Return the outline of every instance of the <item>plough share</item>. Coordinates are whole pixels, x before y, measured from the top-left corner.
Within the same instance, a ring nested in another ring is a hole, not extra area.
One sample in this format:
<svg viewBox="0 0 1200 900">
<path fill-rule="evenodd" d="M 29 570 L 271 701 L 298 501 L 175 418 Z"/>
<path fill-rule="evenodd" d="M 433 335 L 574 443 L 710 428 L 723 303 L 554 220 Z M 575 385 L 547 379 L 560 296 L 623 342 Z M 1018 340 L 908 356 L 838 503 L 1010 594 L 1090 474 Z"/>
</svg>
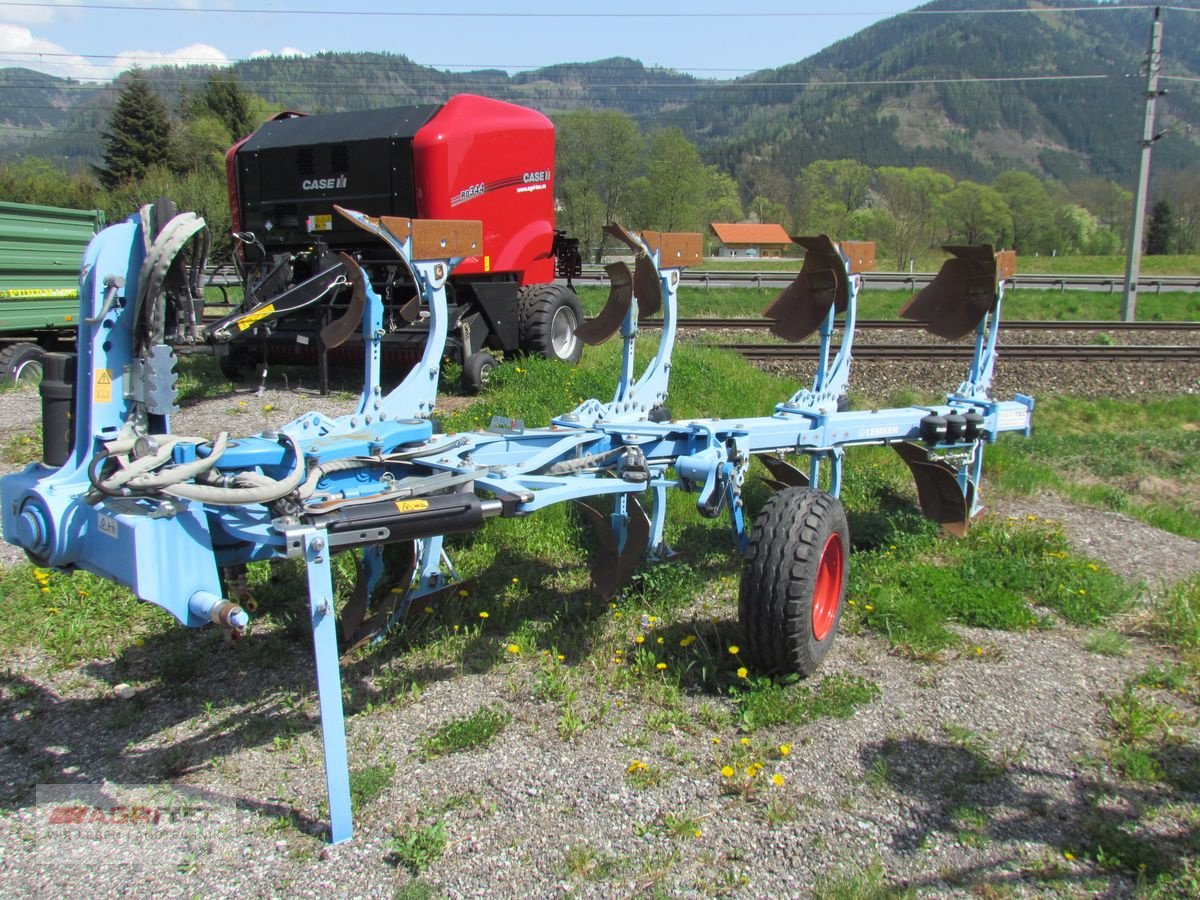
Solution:
<svg viewBox="0 0 1200 900">
<path fill-rule="evenodd" d="M 609 265 L 610 294 L 606 309 L 576 332 L 589 345 L 620 334 L 624 353 L 613 399 L 589 399 L 538 428 L 502 418 L 482 432 L 438 434 L 431 421 L 447 329 L 445 282 L 458 262 L 483 253 L 480 223 L 372 217 L 339 208 L 338 213 L 383 242 L 410 271 L 429 321 L 429 340 L 419 361 L 395 389 L 383 392 L 380 373 L 383 304 L 352 255 L 342 257 L 343 273 L 353 293 L 337 333 L 360 328 L 365 348 L 363 388 L 353 412 L 335 418 L 313 412 L 254 436 L 205 438 L 174 435 L 175 359 L 166 338 L 188 317 L 190 298 L 173 276 L 203 223 L 189 212 L 162 223 L 146 211 L 100 233 L 86 252 L 82 276 L 78 354 L 53 360 L 47 379 L 73 389 L 73 409 L 54 391 L 44 392 L 44 460 L 0 480 L 4 535 L 39 565 L 89 571 L 121 583 L 190 627 L 216 623 L 239 634 L 249 622 L 240 588 L 249 562 L 299 558 L 306 566 L 333 842 L 347 840 L 353 833 L 339 665 L 343 652 L 379 636 L 416 601 L 449 589 L 459 578 L 443 548 L 444 535 L 478 529 L 488 518 L 526 516 L 552 504 L 573 500 L 598 531 L 601 553 L 591 569 L 594 588 L 608 596 L 622 589 L 642 562 L 670 557 L 664 534 L 668 491 L 689 491 L 704 517 L 728 516 L 735 544 L 745 559 L 739 606 L 746 648 L 761 671 L 811 674 L 831 647 L 845 601 L 849 536 L 839 496 L 847 447 L 891 445 L 914 473 L 921 511 L 954 534 L 964 534 L 977 513 L 984 447 L 1002 432 L 1030 432 L 1033 399 L 992 400 L 990 390 L 1005 280 L 1012 275 L 1013 256 L 984 247 L 956 247 L 939 277 L 901 311 L 946 338 L 976 335 L 970 373 L 941 405 L 856 411 L 846 409 L 859 280 L 874 258 L 874 245 L 800 237 L 807 254 L 797 278 L 766 311 L 776 335 L 792 341 L 819 334 L 820 356 L 813 383 L 767 411 L 734 419 L 673 420 L 666 404 L 676 332 L 679 273 L 702 258 L 699 234 L 609 232 L 630 247 L 635 263 Z M 754 457 L 764 462 L 775 491 L 753 524 L 744 515 L 742 488 Z M 330 557 L 357 549 L 358 584 L 337 618 Z M 633 352 L 642 319 L 662 315 L 656 354 L 638 373 Z"/>
</svg>

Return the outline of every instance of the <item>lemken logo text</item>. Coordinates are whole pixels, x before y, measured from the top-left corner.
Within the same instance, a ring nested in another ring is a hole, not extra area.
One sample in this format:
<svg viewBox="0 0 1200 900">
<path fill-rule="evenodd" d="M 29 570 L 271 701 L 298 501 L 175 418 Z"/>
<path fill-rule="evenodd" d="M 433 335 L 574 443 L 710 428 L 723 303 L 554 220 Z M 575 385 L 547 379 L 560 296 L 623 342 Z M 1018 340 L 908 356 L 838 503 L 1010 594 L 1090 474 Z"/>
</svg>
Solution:
<svg viewBox="0 0 1200 900">
<path fill-rule="evenodd" d="M 335 177 L 311 179 L 304 180 L 301 186 L 303 190 L 307 191 L 333 189 L 341 189 L 347 186 L 348 180 L 346 175 L 342 174 Z"/>
</svg>

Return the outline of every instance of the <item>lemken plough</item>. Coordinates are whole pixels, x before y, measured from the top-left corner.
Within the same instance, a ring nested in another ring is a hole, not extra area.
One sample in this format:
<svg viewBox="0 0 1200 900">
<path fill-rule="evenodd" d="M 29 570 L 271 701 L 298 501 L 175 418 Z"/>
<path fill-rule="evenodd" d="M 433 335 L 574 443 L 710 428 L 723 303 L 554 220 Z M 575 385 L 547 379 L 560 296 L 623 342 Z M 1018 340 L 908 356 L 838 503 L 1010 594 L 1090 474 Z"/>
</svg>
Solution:
<svg viewBox="0 0 1200 900">
<path fill-rule="evenodd" d="M 339 665 L 340 653 L 382 634 L 415 600 L 447 590 L 458 578 L 442 547 L 444 535 L 479 528 L 488 518 L 526 516 L 552 504 L 575 500 L 601 534 L 593 584 L 606 595 L 620 591 L 643 561 L 668 558 L 664 527 L 669 490 L 689 491 L 705 517 L 727 514 L 745 562 L 738 609 L 747 651 L 761 671 L 807 675 L 818 667 L 834 640 L 845 599 L 849 537 L 839 495 L 846 447 L 892 445 L 915 473 L 921 509 L 951 532 L 963 534 L 978 511 L 983 448 L 1003 431 L 1029 432 L 1033 401 L 990 399 L 1000 306 L 1012 259 L 987 247 L 953 248 L 951 264 L 904 311 L 946 337 L 976 330 L 975 354 L 968 377 L 941 405 L 856 411 L 845 410 L 860 273 L 873 262 L 873 246 L 799 237 L 807 252 L 801 273 L 768 310 L 777 334 L 794 341 L 819 333 L 820 359 L 813 383 L 768 410 L 732 419 L 673 420 L 667 406 L 680 271 L 701 258 L 700 235 L 614 232 L 634 253 L 633 271 L 620 262 L 610 266 L 610 305 L 579 333 L 590 344 L 620 334 L 624 348 L 615 393 L 609 402 L 591 398 L 539 428 L 502 418 L 480 433 L 437 434 L 431 421 L 447 327 L 446 280 L 458 262 L 485 252 L 479 223 L 380 218 L 340 209 L 338 213 L 383 241 L 409 270 L 430 328 L 423 356 L 398 387 L 384 394 L 380 384 L 381 300 L 350 255 L 341 268 L 355 298 L 329 337 L 343 339 L 360 327 L 365 349 L 363 389 L 353 412 L 334 418 L 313 412 L 253 436 L 188 437 L 171 434 L 170 416 L 175 410 L 175 357 L 166 341 L 190 307 L 159 274 L 182 266 L 197 220 L 189 213 L 162 223 L 138 214 L 96 236 L 84 259 L 78 354 L 52 357 L 43 401 L 44 459 L 0 480 L 4 535 L 41 566 L 87 570 L 120 583 L 190 627 L 212 622 L 239 633 L 249 621 L 241 602 L 247 563 L 298 557 L 306 564 L 333 842 L 350 838 L 352 823 Z M 754 456 L 762 458 L 776 490 L 752 525 L 744 517 L 742 487 Z M 337 620 L 330 556 L 356 550 L 359 582 Z M 638 373 L 633 352 L 640 320 L 661 308 L 662 325 L 655 356 Z M 806 455 L 806 467 L 786 459 Z"/>
</svg>

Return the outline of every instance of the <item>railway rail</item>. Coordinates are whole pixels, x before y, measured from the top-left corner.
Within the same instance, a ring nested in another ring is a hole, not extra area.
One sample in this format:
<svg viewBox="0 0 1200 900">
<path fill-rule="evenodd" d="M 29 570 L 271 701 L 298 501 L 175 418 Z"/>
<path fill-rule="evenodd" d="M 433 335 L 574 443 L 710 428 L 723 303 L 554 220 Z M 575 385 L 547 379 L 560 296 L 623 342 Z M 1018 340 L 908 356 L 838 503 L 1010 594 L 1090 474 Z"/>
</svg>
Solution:
<svg viewBox="0 0 1200 900">
<path fill-rule="evenodd" d="M 1119 345 L 1022 345 L 1008 344 L 1003 347 L 1006 361 L 1110 362 L 1124 360 L 1150 363 L 1167 362 L 1200 362 L 1200 346 L 1184 345 L 1123 346 Z M 969 344 L 856 344 L 853 357 L 860 359 L 913 360 L 963 360 L 971 358 L 975 348 Z M 747 359 L 754 361 L 789 360 L 811 360 L 819 358 L 819 345 L 775 344 L 760 344 L 727 342 L 710 345 L 737 352 Z"/>
<path fill-rule="evenodd" d="M 1004 324 L 1006 332 L 1025 330 L 1106 332 L 1111 331 L 1200 331 L 1200 322 L 1186 321 L 1141 321 L 1129 322 L 1114 320 L 1026 320 L 1022 321 L 1009 321 Z M 678 328 L 757 330 L 768 330 L 771 326 L 771 320 L 760 318 L 739 318 L 723 319 L 703 317 L 699 318 L 681 318 L 678 322 Z M 856 327 L 860 329 L 891 330 L 918 330 L 924 327 L 922 323 L 905 319 L 858 320 Z M 640 324 L 650 327 L 661 326 L 661 320 L 650 319 Z"/>
</svg>

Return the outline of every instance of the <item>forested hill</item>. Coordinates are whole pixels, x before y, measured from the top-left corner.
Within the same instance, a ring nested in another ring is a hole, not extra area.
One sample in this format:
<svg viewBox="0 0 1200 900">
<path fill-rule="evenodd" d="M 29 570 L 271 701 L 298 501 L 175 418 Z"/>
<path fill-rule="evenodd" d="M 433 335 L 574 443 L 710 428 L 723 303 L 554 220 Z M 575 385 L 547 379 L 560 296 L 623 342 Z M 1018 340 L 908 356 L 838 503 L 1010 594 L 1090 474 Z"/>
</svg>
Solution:
<svg viewBox="0 0 1200 900">
<path fill-rule="evenodd" d="M 1068 181 L 1088 172 L 1130 183 L 1136 164 L 1146 85 L 1144 70 L 1153 10 L 1106 3 L 1089 12 L 935 15 L 936 11 L 1039 7 L 1076 9 L 1091 5 L 1070 0 L 1016 3 L 942 0 L 919 7 L 919 14 L 894 17 L 862 31 L 799 63 L 750 75 L 734 89 L 684 109 L 710 158 L 730 168 L 764 156 L 783 169 L 796 170 L 814 159 L 850 157 L 870 165 L 928 165 L 956 176 L 983 180 L 1012 165 L 1034 168 Z M 1193 78 L 1200 69 L 1200 3 L 1195 11 L 1164 9 L 1163 74 Z M 1184 133 L 1189 123 L 1200 123 L 1200 84 L 1165 78 L 1160 86 L 1171 92 L 1159 106 L 1158 129 Z M 1164 169 L 1194 167 L 1198 158 L 1195 134 L 1156 145 L 1156 165 Z"/>
<path fill-rule="evenodd" d="M 254 59 L 232 66 L 242 86 L 276 106 L 314 112 L 440 101 L 456 92 L 469 91 L 523 103 L 550 113 L 579 108 L 616 109 L 635 118 L 644 129 L 675 124 L 698 143 L 705 156 L 749 182 L 759 170 L 793 172 L 814 159 L 854 158 L 870 165 L 928 165 L 955 176 L 988 180 L 1003 168 L 1022 167 L 1068 180 L 1089 173 L 1131 183 L 1136 165 L 1145 83 L 1141 70 L 1149 38 L 1152 9 L 1112 3 L 1095 12 L 972 14 L 963 10 L 1086 6 L 1081 0 L 935 0 L 914 13 L 885 20 L 805 60 L 729 82 L 714 82 L 620 58 L 560 65 L 511 75 L 499 70 L 450 72 L 419 65 L 402 55 L 386 53 L 324 53 L 309 57 Z M 115 86 L 87 86 L 22 70 L 0 70 L 3 155 L 26 153 L 95 162 L 100 149 L 95 137 L 116 97 Z M 1165 79 L 1170 94 L 1160 108 L 1160 128 L 1179 132 L 1156 147 L 1157 170 L 1194 168 L 1198 144 L 1181 126 L 1200 121 L 1200 83 Z M 1164 8 L 1164 74 L 1191 78 L 1200 73 L 1200 0 L 1183 0 L 1198 11 Z M 181 91 L 203 85 L 208 69 L 148 69 L 155 88 L 174 109 Z M 59 129 L 29 141 L 29 129 Z M 1085 80 L 1067 80 L 1062 76 L 1104 76 Z M 719 63 L 719 47 L 708 62 Z"/>
</svg>

